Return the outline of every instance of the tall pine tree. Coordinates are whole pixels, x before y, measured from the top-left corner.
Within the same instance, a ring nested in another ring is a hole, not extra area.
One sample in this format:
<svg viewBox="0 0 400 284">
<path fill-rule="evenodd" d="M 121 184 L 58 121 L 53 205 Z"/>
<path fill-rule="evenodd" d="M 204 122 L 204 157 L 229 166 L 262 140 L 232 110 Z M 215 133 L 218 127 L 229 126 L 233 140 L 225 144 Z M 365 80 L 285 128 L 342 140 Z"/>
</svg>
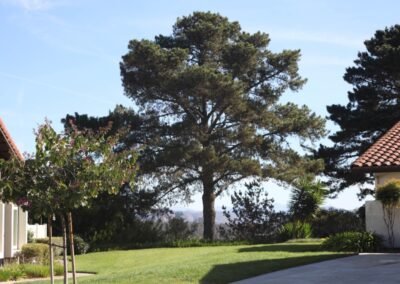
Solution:
<svg viewBox="0 0 400 284">
<path fill-rule="evenodd" d="M 270 177 L 282 180 L 290 180 L 302 173 L 321 169 L 321 162 L 312 160 L 299 154 L 289 146 L 288 138 L 296 137 L 305 143 L 319 139 L 324 133 L 324 120 L 314 114 L 305 106 L 300 107 L 292 103 L 280 103 L 279 99 L 286 90 L 298 91 L 306 81 L 298 74 L 299 50 L 286 50 L 276 53 L 268 50 L 269 38 L 267 34 L 259 32 L 252 34 L 243 32 L 239 24 L 217 14 L 196 12 L 191 15 L 178 19 L 170 36 L 159 35 L 153 40 L 130 40 L 128 53 L 122 57 L 121 74 L 126 96 L 132 99 L 139 108 L 140 124 L 132 124 L 131 143 L 146 146 L 141 150 L 138 160 L 140 168 L 138 185 L 148 186 L 167 193 L 174 192 L 190 197 L 195 191 L 202 192 L 204 228 L 204 239 L 214 240 L 215 211 L 214 202 L 230 185 L 249 177 Z M 91 122 L 85 117 L 75 115 L 77 122 L 81 119 Z"/>
<path fill-rule="evenodd" d="M 354 66 L 346 69 L 344 80 L 353 86 L 353 90 L 348 93 L 349 102 L 345 105 L 331 105 L 327 107 L 329 117 L 340 129 L 329 137 L 335 144 L 331 147 L 321 146 L 318 152 L 318 157 L 325 159 L 325 174 L 331 177 L 331 185 L 332 191 L 338 192 L 351 185 L 368 183 L 372 182 L 372 178 L 362 173 L 354 173 L 350 171 L 350 163 L 361 154 L 375 141 L 400 119 L 400 24 L 385 29 L 376 31 L 375 36 L 365 42 L 366 51 L 358 52 L 358 57 L 354 62 Z M 361 196 L 372 192 L 364 186 L 361 190 Z"/>
</svg>

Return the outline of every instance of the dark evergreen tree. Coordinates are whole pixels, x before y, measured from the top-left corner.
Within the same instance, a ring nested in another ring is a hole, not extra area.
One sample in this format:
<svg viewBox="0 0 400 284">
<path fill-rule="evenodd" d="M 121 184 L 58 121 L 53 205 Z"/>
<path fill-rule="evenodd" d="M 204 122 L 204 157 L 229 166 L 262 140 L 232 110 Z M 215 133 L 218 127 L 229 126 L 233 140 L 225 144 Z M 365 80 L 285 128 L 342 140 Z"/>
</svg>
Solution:
<svg viewBox="0 0 400 284">
<path fill-rule="evenodd" d="M 137 125 L 132 127 L 131 143 L 143 146 L 138 161 L 140 165 L 139 184 L 145 184 L 165 193 L 177 192 L 189 198 L 196 191 L 202 192 L 204 225 L 204 238 L 210 240 L 214 238 L 215 217 L 214 200 L 232 184 L 250 176 L 270 177 L 282 180 L 291 180 L 302 173 L 321 169 L 321 161 L 315 161 L 298 153 L 289 146 L 288 138 L 296 137 L 302 144 L 319 139 L 324 133 L 324 120 L 314 114 L 305 106 L 300 107 L 292 103 L 280 103 L 280 98 L 286 90 L 298 91 L 306 81 L 298 74 L 299 50 L 285 50 L 276 54 L 268 50 L 269 38 L 267 34 L 259 32 L 251 34 L 242 31 L 239 24 L 217 14 L 196 12 L 191 15 L 178 19 L 170 36 L 159 35 L 153 40 L 130 40 L 128 53 L 122 57 L 121 73 L 125 94 L 135 102 L 138 107 Z"/>
<path fill-rule="evenodd" d="M 365 41 L 366 51 L 359 52 L 358 57 L 354 62 L 354 66 L 347 68 L 343 79 L 354 87 L 348 94 L 348 103 L 344 105 L 331 105 L 327 107 L 329 119 L 341 128 L 329 137 L 335 145 L 331 146 L 321 146 L 317 156 L 325 160 L 325 174 L 331 178 L 330 183 L 332 192 L 338 192 L 352 185 L 369 183 L 373 182 L 373 177 L 360 173 L 350 172 L 350 163 L 362 153 L 387 130 L 400 120 L 400 39 L 400 24 L 385 29 L 376 31 L 374 37 L 369 40 Z M 361 197 L 372 192 L 366 187 L 361 187 Z"/>
<path fill-rule="evenodd" d="M 235 191 L 231 197 L 232 206 L 232 210 L 228 210 L 224 205 L 223 210 L 223 214 L 227 220 L 225 226 L 220 226 L 220 233 L 223 238 L 233 240 L 246 240 L 256 242 L 267 242 L 276 241 L 280 227 L 288 220 L 288 215 L 283 212 L 275 212 L 273 204 L 274 200 L 268 198 L 268 195 L 258 182 L 246 183 L 246 191 Z"/>
</svg>

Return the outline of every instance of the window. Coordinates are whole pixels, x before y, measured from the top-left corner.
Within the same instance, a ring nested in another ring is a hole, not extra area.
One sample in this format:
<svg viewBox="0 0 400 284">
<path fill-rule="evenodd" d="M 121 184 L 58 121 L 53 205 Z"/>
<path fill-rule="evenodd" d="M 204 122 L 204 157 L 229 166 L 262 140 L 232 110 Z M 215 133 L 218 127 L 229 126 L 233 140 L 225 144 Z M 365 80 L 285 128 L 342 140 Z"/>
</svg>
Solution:
<svg viewBox="0 0 400 284">
<path fill-rule="evenodd" d="M 13 210 L 13 246 L 16 247 L 18 246 L 18 239 L 19 223 L 19 219 L 18 208 L 17 208 Z"/>
</svg>

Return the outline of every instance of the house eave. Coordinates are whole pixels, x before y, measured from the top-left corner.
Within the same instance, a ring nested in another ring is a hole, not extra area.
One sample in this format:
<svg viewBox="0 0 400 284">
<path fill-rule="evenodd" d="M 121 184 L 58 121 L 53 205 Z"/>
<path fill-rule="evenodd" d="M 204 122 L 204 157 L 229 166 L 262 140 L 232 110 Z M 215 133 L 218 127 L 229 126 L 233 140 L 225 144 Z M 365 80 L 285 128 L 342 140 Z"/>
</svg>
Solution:
<svg viewBox="0 0 400 284">
<path fill-rule="evenodd" d="M 373 173 L 384 172 L 400 172 L 400 166 L 394 165 L 392 166 L 380 166 L 362 167 L 352 167 L 351 170 L 353 172 Z"/>
</svg>

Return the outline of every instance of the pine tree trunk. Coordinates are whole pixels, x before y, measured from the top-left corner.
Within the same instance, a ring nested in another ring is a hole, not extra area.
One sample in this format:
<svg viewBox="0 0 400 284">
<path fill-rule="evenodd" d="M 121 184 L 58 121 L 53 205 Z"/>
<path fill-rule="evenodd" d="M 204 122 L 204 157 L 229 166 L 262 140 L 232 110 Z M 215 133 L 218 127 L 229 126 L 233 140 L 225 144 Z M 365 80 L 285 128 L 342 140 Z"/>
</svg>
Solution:
<svg viewBox="0 0 400 284">
<path fill-rule="evenodd" d="M 49 245 L 49 249 L 50 267 L 50 278 L 51 284 L 54 284 L 54 257 L 52 243 L 52 217 L 50 214 L 48 217 L 48 231 Z"/>
<path fill-rule="evenodd" d="M 76 274 L 75 257 L 74 248 L 73 229 L 72 216 L 71 212 L 68 212 L 68 225 L 69 231 L 70 249 L 70 253 L 72 266 L 73 284 L 75 284 L 77 283 Z"/>
<path fill-rule="evenodd" d="M 63 246 L 63 257 L 64 275 L 64 284 L 68 284 L 68 269 L 67 250 L 67 230 L 65 221 L 65 217 L 62 215 L 60 215 L 62 228 Z"/>
<path fill-rule="evenodd" d="M 215 207 L 214 202 L 215 204 L 215 195 L 213 190 L 212 179 L 213 178 L 207 178 L 209 179 L 203 181 L 203 185 L 204 189 L 202 198 L 203 204 L 203 223 L 204 227 L 203 236 L 204 240 L 211 241 L 213 241 L 215 237 L 214 235 L 215 231 L 215 215 L 216 217 Z"/>
</svg>

